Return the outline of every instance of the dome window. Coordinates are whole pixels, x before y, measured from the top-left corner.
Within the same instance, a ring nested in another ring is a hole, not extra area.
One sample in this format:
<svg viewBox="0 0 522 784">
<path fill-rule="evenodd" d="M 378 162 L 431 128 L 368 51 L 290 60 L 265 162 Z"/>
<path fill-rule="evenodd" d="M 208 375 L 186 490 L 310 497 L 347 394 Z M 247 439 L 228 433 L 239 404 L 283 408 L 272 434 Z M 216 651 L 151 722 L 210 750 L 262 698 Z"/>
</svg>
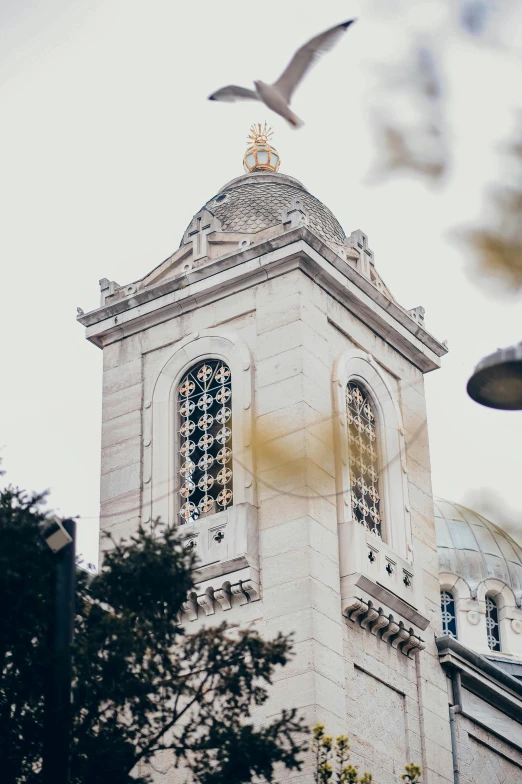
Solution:
<svg viewBox="0 0 522 784">
<path fill-rule="evenodd" d="M 181 524 L 192 523 L 199 519 L 223 510 L 233 504 L 231 380 L 231 369 L 221 360 L 207 359 L 200 362 L 185 374 L 178 388 L 178 429 L 179 437 L 178 450 L 180 457 L 178 475 L 178 493 L 180 500 L 179 514 Z"/>
<path fill-rule="evenodd" d="M 370 532 L 377 537 L 382 538 L 382 526 L 380 506 L 377 435 L 377 426 L 374 408 L 367 393 L 361 385 L 350 381 L 346 387 L 346 408 L 348 427 L 350 484 L 351 500 L 354 517 Z"/>
<path fill-rule="evenodd" d="M 486 623 L 488 647 L 493 651 L 501 652 L 500 630 L 497 601 L 490 595 L 486 595 Z"/>
<path fill-rule="evenodd" d="M 448 591 L 441 591 L 441 598 L 442 630 L 443 635 L 457 639 L 456 612 L 455 600 L 453 594 Z"/>
<path fill-rule="evenodd" d="M 215 202 L 217 203 L 221 203 L 227 198 L 227 194 L 220 194 L 215 198 Z"/>
</svg>

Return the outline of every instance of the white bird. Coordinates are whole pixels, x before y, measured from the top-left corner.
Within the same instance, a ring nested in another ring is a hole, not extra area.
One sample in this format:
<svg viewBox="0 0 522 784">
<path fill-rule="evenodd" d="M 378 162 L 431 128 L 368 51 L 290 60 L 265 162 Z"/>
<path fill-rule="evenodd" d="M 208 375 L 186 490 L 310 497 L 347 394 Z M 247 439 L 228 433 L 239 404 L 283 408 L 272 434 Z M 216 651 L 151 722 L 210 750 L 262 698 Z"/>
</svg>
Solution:
<svg viewBox="0 0 522 784">
<path fill-rule="evenodd" d="M 233 85 L 229 85 L 218 90 L 209 96 L 209 100 L 232 102 L 240 100 L 257 100 L 263 102 L 267 107 L 286 119 L 293 128 L 300 128 L 304 123 L 289 109 L 293 93 L 309 69 L 318 61 L 321 56 L 335 45 L 350 25 L 357 20 L 353 19 L 329 29 L 313 38 L 304 45 L 295 53 L 287 67 L 277 81 L 273 84 L 267 84 L 262 81 L 254 81 L 255 90 Z"/>
</svg>

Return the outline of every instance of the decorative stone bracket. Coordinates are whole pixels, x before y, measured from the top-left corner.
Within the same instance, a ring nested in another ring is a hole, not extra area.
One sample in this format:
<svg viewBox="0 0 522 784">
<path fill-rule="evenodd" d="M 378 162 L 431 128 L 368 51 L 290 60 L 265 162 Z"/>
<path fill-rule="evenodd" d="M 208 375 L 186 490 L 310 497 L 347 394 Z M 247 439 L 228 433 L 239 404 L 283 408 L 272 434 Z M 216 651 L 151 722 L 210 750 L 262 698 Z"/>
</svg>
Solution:
<svg viewBox="0 0 522 784">
<path fill-rule="evenodd" d="M 224 611 L 229 610 L 233 607 L 245 605 L 260 600 L 260 594 L 259 578 L 257 570 L 250 568 L 246 568 L 231 576 L 231 581 L 214 580 L 209 585 L 209 581 L 196 585 L 194 590 L 188 596 L 179 617 L 179 622 L 194 621 L 199 618 L 213 615 L 220 610 Z"/>
<path fill-rule="evenodd" d="M 373 634 L 408 656 L 426 648 L 425 642 L 411 629 L 407 629 L 402 621 L 396 621 L 392 614 L 386 615 L 382 607 L 377 607 L 369 600 L 353 597 L 343 604 L 343 614 L 350 620 L 359 624 L 362 628 L 367 629 Z"/>
</svg>

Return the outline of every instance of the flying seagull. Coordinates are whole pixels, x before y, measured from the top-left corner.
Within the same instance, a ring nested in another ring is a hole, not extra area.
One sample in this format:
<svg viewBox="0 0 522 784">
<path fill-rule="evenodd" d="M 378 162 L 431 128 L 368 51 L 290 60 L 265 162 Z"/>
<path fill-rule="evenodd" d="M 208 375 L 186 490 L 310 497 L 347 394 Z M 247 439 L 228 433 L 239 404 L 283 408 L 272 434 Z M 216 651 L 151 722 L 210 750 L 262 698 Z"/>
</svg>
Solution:
<svg viewBox="0 0 522 784">
<path fill-rule="evenodd" d="M 255 90 L 233 85 L 229 85 L 218 90 L 209 96 L 209 100 L 232 102 L 240 100 L 255 100 L 263 102 L 267 107 L 286 119 L 293 128 L 300 128 L 304 123 L 290 110 L 290 103 L 295 90 L 307 72 L 318 60 L 322 55 L 333 47 L 352 23 L 357 20 L 353 19 L 329 29 L 313 38 L 304 45 L 295 53 L 287 67 L 277 81 L 271 85 L 261 81 L 254 81 Z"/>
</svg>

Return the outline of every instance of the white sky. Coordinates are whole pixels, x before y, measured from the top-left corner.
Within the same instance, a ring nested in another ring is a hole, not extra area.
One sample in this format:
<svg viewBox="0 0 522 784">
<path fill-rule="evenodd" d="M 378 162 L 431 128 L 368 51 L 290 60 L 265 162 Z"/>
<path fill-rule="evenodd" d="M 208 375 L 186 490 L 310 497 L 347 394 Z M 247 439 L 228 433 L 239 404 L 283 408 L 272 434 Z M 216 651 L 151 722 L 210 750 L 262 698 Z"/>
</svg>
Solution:
<svg viewBox="0 0 522 784">
<path fill-rule="evenodd" d="M 520 70 L 497 52 L 478 53 L 462 36 L 446 43 L 445 89 L 448 93 L 448 119 L 454 154 L 451 174 L 443 186 L 435 189 L 413 179 L 390 178 L 376 183 L 368 176 L 377 158 L 368 105 L 379 101 L 374 67 L 418 29 L 436 31 L 438 2 L 416 2 L 414 15 L 391 14 L 379 22 L 367 14 L 368 3 L 328 0 L 315 4 L 292 0 L 246 4 L 237 0 L 182 2 L 167 0 L 5 0 L 0 7 L 0 185 L 2 288 L 0 319 L 3 364 L 0 391 L 0 447 L 7 480 L 29 489 L 51 489 L 50 505 L 61 514 L 80 515 L 80 548 L 90 560 L 96 560 L 99 493 L 102 352 L 84 340 L 82 327 L 75 322 L 76 305 L 87 311 L 98 306 L 98 280 L 105 276 L 122 284 L 141 277 L 174 251 L 191 216 L 227 181 L 242 173 L 242 156 L 250 123 L 267 120 L 273 124 L 283 172 L 296 176 L 330 207 L 348 233 L 359 227 L 368 235 L 378 270 L 400 303 L 408 308 L 424 304 L 427 329 L 440 339 L 448 339 L 450 351 L 441 370 L 427 376 L 427 388 L 434 494 L 462 503 L 484 490 L 498 493 L 503 506 L 511 509 L 511 531 L 522 540 L 522 501 L 520 497 L 522 414 L 490 411 L 469 401 L 464 388 L 475 363 L 484 355 L 521 339 L 520 298 L 507 297 L 469 276 L 469 258 L 450 232 L 479 216 L 486 183 L 494 181 L 499 164 L 498 141 L 511 130 Z M 295 48 L 316 33 L 353 15 L 360 19 L 336 50 L 322 61 L 296 94 L 294 109 L 307 125 L 297 133 L 256 105 L 215 104 L 204 100 L 211 91 L 232 81 L 249 86 L 254 78 L 275 79 Z M 522 30 L 512 27 L 513 41 Z"/>
</svg>

